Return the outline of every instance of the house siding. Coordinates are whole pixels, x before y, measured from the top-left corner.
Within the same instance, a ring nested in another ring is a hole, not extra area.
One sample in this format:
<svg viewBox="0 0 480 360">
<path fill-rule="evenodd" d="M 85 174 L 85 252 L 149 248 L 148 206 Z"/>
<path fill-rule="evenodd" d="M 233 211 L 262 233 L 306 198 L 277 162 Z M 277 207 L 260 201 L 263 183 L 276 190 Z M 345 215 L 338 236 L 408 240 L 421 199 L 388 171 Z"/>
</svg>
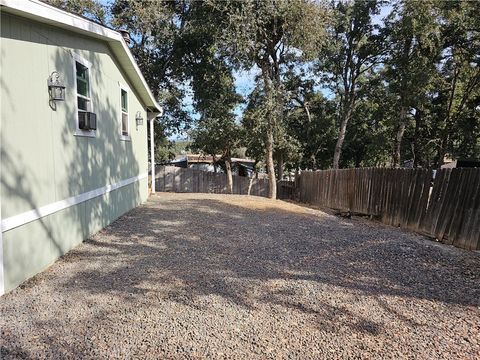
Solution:
<svg viewBox="0 0 480 360">
<path fill-rule="evenodd" d="M 117 64 L 106 42 L 83 36 L 2 12 L 1 17 L 1 111 L 1 157 L 2 167 L 0 178 L 1 218 L 5 219 L 25 212 L 147 173 L 147 130 L 145 109 L 126 77 Z M 43 270 L 60 256 L 129 210 L 146 200 L 148 193 L 146 177 L 130 184 L 15 228 L 2 232 L 4 285 L 6 291 L 13 289 L 26 279 Z M 90 74 L 93 108 L 97 116 L 96 137 L 75 136 L 76 122 L 76 97 L 73 52 L 92 63 Z M 66 86 L 66 101 L 57 101 L 55 110 L 50 108 L 46 78 L 55 70 L 60 73 Z M 129 87 L 129 121 L 131 141 L 122 141 L 120 135 L 120 84 Z M 144 124 L 136 127 L 135 115 L 138 110 L 142 113 Z"/>
</svg>

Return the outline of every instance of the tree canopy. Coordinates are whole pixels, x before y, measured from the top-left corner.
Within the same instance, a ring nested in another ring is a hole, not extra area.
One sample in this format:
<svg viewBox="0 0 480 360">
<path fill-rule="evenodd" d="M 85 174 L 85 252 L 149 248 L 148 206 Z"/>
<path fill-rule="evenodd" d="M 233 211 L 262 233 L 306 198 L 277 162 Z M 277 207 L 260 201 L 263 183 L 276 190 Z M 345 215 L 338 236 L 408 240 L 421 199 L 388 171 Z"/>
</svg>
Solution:
<svg viewBox="0 0 480 360">
<path fill-rule="evenodd" d="M 212 0 L 162 0 L 156 1 L 114 0 L 106 6 L 95 0 L 48 0 L 54 4 L 112 27 L 129 31 L 132 37 L 131 50 L 166 114 L 156 132 L 161 156 L 171 157 L 172 144 L 166 138 L 176 133 L 188 133 L 196 150 L 211 154 L 221 154 L 227 161 L 232 151 L 241 146 L 269 174 L 271 197 L 275 197 L 276 180 L 286 172 L 334 167 L 391 166 L 439 167 L 447 158 L 480 159 L 480 2 L 463 0 L 396 0 L 387 2 L 380 0 L 349 1 L 279 0 L 254 0 L 234 1 Z M 251 93 L 240 93 L 235 85 L 235 76 L 240 70 L 255 74 Z"/>
</svg>

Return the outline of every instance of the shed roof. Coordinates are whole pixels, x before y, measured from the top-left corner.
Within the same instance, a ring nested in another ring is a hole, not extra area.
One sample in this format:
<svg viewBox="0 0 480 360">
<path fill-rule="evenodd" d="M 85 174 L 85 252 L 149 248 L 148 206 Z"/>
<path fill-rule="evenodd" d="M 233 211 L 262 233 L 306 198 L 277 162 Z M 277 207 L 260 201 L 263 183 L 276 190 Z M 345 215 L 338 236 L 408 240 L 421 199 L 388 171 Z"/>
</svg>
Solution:
<svg viewBox="0 0 480 360">
<path fill-rule="evenodd" d="M 80 16 L 68 12 L 37 0 L 28 0 L 24 1 L 14 0 L 0 0 L 0 10 L 26 18 L 54 26 L 87 36 L 105 41 L 107 42 L 121 67 L 124 71 L 139 95 L 141 100 L 150 112 L 161 114 L 163 110 L 156 101 L 141 72 L 121 33 L 106 27 Z"/>
<path fill-rule="evenodd" d="M 216 161 L 220 160 L 223 156 L 220 154 L 216 155 L 214 160 L 213 156 L 204 154 L 189 154 L 185 155 L 178 155 L 175 161 L 180 161 L 184 160 L 188 161 L 189 164 L 195 163 L 199 163 L 212 164 Z M 234 163 L 255 164 L 255 160 L 244 158 L 231 158 L 231 162 Z"/>
</svg>

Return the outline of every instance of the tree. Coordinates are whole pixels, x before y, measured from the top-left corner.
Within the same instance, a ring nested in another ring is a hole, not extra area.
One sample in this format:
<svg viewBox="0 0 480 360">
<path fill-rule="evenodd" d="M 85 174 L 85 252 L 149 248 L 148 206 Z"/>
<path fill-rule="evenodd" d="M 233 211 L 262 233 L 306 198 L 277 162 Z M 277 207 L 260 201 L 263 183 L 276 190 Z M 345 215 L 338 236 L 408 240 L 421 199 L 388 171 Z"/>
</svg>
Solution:
<svg viewBox="0 0 480 360">
<path fill-rule="evenodd" d="M 274 165 L 274 132 L 281 119 L 283 112 L 284 93 L 282 83 L 282 67 L 300 55 L 307 56 L 312 54 L 323 41 L 325 25 L 325 9 L 316 3 L 304 0 L 292 0 L 269 1 L 251 0 L 232 2 L 226 2 L 219 0 L 208 0 L 209 4 L 227 19 L 223 39 L 224 46 L 232 61 L 242 67 L 249 69 L 254 65 L 261 71 L 263 87 L 265 98 L 264 109 L 266 113 L 264 130 L 266 161 L 269 178 L 269 198 L 276 198 L 276 179 Z"/>
<path fill-rule="evenodd" d="M 435 64 L 440 52 L 440 36 L 434 2 L 424 1 L 404 0 L 394 3 L 392 13 L 387 17 L 385 32 L 386 40 L 389 45 L 386 63 L 385 78 L 389 85 L 390 91 L 396 98 L 395 108 L 398 112 L 392 156 L 392 166 L 396 167 L 400 166 L 401 156 L 401 146 L 407 123 L 407 116 L 416 114 L 414 109 L 419 108 L 420 94 L 424 93 L 431 82 L 436 70 Z M 418 122 L 416 126 L 422 126 Z"/>
<path fill-rule="evenodd" d="M 439 90 L 437 98 L 437 106 L 436 112 L 439 119 L 439 125 L 437 154 L 435 162 L 437 166 L 442 165 L 446 154 L 454 155 L 457 148 L 468 147 L 468 144 L 454 143 L 455 137 L 459 140 L 465 137 L 460 133 L 462 118 L 469 118 L 477 123 L 476 132 L 478 137 L 478 125 L 479 119 L 478 108 L 480 104 L 479 98 L 480 76 L 480 35 L 478 15 L 480 8 L 479 3 L 464 1 L 440 2 L 443 46 L 442 57 L 441 61 L 438 65 L 439 71 L 437 86 Z"/>
<path fill-rule="evenodd" d="M 336 96 L 338 103 L 338 117 L 339 129 L 333 157 L 333 168 L 339 168 L 340 158 L 348 124 L 354 113 L 357 100 L 357 93 L 361 84 L 360 78 L 365 72 L 369 71 L 380 62 L 384 50 L 381 36 L 378 32 L 380 26 L 373 24 L 372 15 L 379 13 L 379 2 L 377 0 L 353 1 L 341 1 L 333 5 L 335 23 L 329 30 L 329 39 L 326 46 L 320 54 L 317 68 L 324 75 L 323 80 Z"/>
<path fill-rule="evenodd" d="M 97 0 L 42 0 L 49 4 L 67 11 L 84 16 L 90 19 L 103 25 L 109 25 L 107 20 L 109 11 L 108 7 Z"/>
<path fill-rule="evenodd" d="M 398 113 L 395 106 L 397 98 L 392 93 L 388 87 L 388 84 L 384 81 L 385 77 L 383 72 L 367 72 L 362 79 L 362 84 L 357 94 L 357 104 L 349 125 L 349 130 L 346 135 L 342 154 L 341 165 L 348 167 L 381 166 L 387 166 L 390 162 L 393 143 L 391 137 L 392 129 L 394 129 L 397 119 Z"/>
<path fill-rule="evenodd" d="M 265 126 L 266 123 L 265 118 L 267 114 L 264 106 L 265 98 L 261 87 L 257 85 L 249 95 L 247 101 L 247 106 L 243 112 L 241 122 L 243 131 L 242 144 L 246 149 L 246 156 L 254 159 L 257 166 L 260 166 L 265 159 L 265 137 L 264 135 L 266 131 Z"/>
<path fill-rule="evenodd" d="M 155 162 L 158 163 L 166 163 L 175 158 L 176 154 L 174 150 L 174 142 L 169 140 L 165 137 L 161 137 L 156 143 L 155 150 Z"/>
<path fill-rule="evenodd" d="M 128 31 L 131 39 L 130 48 L 153 94 L 164 107 L 164 115 L 162 119 L 163 129 L 167 132 L 165 135 L 188 129 L 192 121 L 191 115 L 185 108 L 183 101 L 187 94 L 188 86 L 184 70 L 183 57 L 187 49 L 183 46 L 183 34 L 188 26 L 186 19 L 191 8 L 189 2 L 180 0 L 174 1 L 163 0 L 155 1 L 127 0 L 115 0 L 111 6 L 111 24 L 116 28 Z"/>
<path fill-rule="evenodd" d="M 247 154 L 259 163 L 265 158 L 266 140 L 264 135 L 266 131 L 265 127 L 268 123 L 267 119 L 268 113 L 267 100 L 261 83 L 258 83 L 256 88 L 249 96 L 248 103 L 243 115 L 242 122 L 244 129 L 244 143 L 247 149 Z M 276 172 L 276 176 L 279 180 L 283 179 L 283 172 L 285 167 L 292 168 L 296 168 L 301 156 L 301 147 L 298 141 L 293 135 L 288 128 L 286 112 L 286 108 L 283 110 L 282 123 L 278 123 L 274 130 L 273 136 L 275 145 L 275 149 L 273 153 L 273 157 L 276 161 L 277 167 Z"/>
<path fill-rule="evenodd" d="M 334 108 L 332 102 L 328 100 L 319 92 L 315 91 L 315 82 L 312 78 L 311 70 L 301 64 L 295 65 L 291 64 L 285 74 L 286 102 L 284 112 L 284 126 L 285 130 L 290 136 L 289 142 L 293 142 L 294 146 L 289 149 L 290 153 L 290 160 L 296 170 L 300 168 L 316 169 L 325 167 L 327 163 L 331 163 L 331 153 L 333 153 L 332 140 L 334 137 L 334 118 L 329 114 L 334 114 Z"/>
<path fill-rule="evenodd" d="M 236 106 L 241 99 L 235 90 L 231 68 L 224 62 L 215 58 L 215 53 L 213 50 L 208 57 L 202 59 L 201 65 L 196 67 L 193 76 L 193 82 L 195 105 L 196 110 L 202 115 L 191 133 L 193 143 L 191 147 L 202 151 L 215 157 L 217 154 L 221 154 L 221 158 L 224 162 L 226 171 L 228 188 L 229 193 L 233 193 L 233 182 L 231 164 L 232 151 L 240 145 L 240 127 L 237 123 L 235 117 L 234 110 Z"/>
<path fill-rule="evenodd" d="M 232 151 L 238 146 L 240 139 L 240 128 L 235 119 L 234 109 L 242 99 L 236 92 L 233 75 L 233 67 L 221 53 L 219 46 L 218 38 L 223 27 L 219 25 L 218 15 L 215 10 L 207 6 L 202 2 L 193 2 L 185 19 L 190 25 L 183 34 L 182 46 L 189 51 L 184 51 L 183 62 L 185 66 L 184 73 L 189 77 L 193 91 L 194 107 L 200 117 L 190 134 L 193 142 L 191 147 L 211 155 L 215 158 L 217 154 L 221 154 L 221 159 L 224 163 L 227 177 L 228 192 L 233 194 L 233 183 L 231 163 Z"/>
<path fill-rule="evenodd" d="M 213 156 L 214 157 L 219 153 L 221 156 L 220 160 L 224 161 L 227 180 L 228 193 L 233 193 L 233 183 L 231 163 L 232 151 L 238 146 L 240 137 L 239 138 L 240 128 L 235 122 L 234 118 L 224 114 L 221 118 L 202 118 L 191 132 L 191 136 L 193 140 L 191 147 Z"/>
</svg>

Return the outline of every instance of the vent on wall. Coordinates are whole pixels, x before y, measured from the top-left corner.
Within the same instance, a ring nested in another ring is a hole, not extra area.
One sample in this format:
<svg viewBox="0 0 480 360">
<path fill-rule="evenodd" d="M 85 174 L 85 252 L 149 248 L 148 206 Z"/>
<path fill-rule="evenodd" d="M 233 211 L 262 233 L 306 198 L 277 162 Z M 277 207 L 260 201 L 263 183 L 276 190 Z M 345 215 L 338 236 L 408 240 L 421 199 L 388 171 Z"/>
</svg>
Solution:
<svg viewBox="0 0 480 360">
<path fill-rule="evenodd" d="M 126 30 L 121 29 L 119 30 L 118 30 L 121 34 L 127 45 L 130 45 L 131 43 L 131 38 L 129 32 Z"/>
</svg>

